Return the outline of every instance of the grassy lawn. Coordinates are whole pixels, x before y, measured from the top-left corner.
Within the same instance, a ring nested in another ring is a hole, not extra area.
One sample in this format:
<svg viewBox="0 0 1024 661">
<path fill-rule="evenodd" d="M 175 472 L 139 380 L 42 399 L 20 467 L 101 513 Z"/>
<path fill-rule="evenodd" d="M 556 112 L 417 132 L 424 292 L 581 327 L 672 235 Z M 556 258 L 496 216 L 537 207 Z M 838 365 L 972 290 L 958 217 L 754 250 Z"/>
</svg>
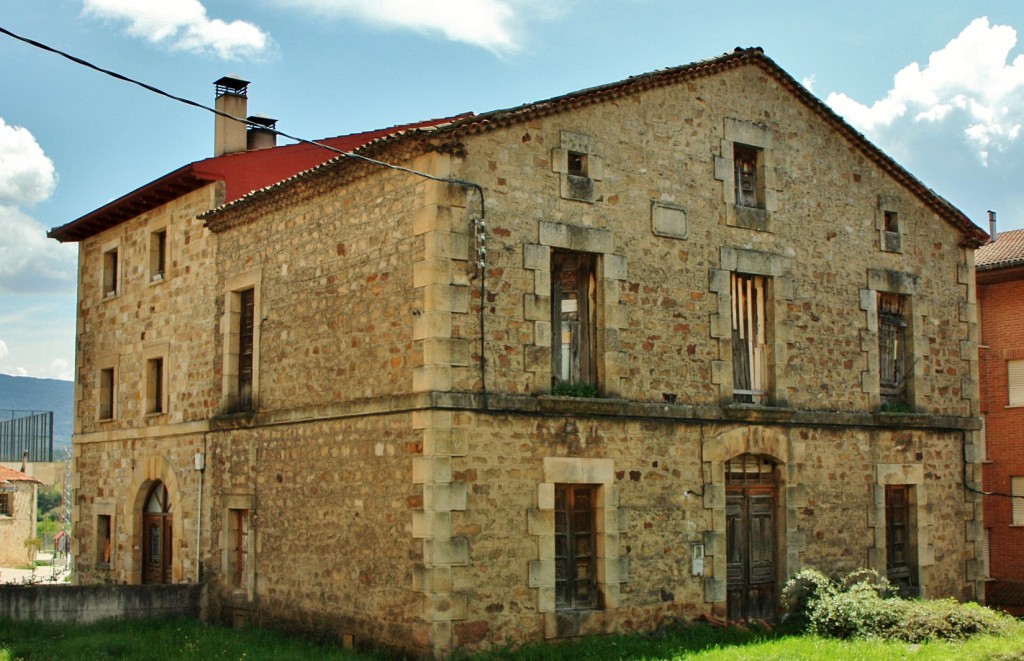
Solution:
<svg viewBox="0 0 1024 661">
<path fill-rule="evenodd" d="M 929 643 L 917 645 L 871 641 L 840 641 L 807 636 L 790 636 L 772 632 L 754 632 L 737 629 L 715 629 L 702 624 L 646 636 L 614 636 L 584 639 L 553 645 L 534 645 L 468 657 L 474 661 L 586 659 L 615 660 L 696 659 L 702 661 L 831 659 L 864 661 L 898 659 L 930 660 L 941 659 L 1010 661 L 1024 658 L 1024 622 L 1008 637 L 981 636 L 962 643 Z M 358 654 L 302 637 L 251 628 L 235 629 L 207 626 L 193 620 L 103 622 L 95 625 L 61 625 L 45 623 L 0 622 L 0 661 L 31 659 L 75 660 L 138 659 L 338 660 L 358 661 L 389 658 L 383 655 Z"/>
</svg>

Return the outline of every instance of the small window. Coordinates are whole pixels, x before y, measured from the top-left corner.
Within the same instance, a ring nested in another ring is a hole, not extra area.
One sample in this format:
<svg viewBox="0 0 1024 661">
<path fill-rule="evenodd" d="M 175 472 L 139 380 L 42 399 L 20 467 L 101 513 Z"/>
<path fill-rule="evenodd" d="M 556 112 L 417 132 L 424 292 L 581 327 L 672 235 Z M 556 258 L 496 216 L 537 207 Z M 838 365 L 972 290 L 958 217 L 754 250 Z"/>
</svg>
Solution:
<svg viewBox="0 0 1024 661">
<path fill-rule="evenodd" d="M 908 353 L 907 348 L 907 305 L 905 296 L 884 292 L 878 292 L 878 329 L 880 397 L 883 408 L 905 406 L 909 404 L 907 394 Z"/>
<path fill-rule="evenodd" d="M 733 366 L 733 400 L 740 403 L 766 404 L 768 399 L 768 361 L 767 322 L 768 307 L 767 302 L 767 280 L 766 276 L 732 273 L 732 344 Z"/>
<path fill-rule="evenodd" d="M 150 238 L 150 282 L 158 282 L 166 279 L 167 252 L 167 233 L 166 229 L 161 229 L 151 233 Z"/>
<path fill-rule="evenodd" d="M 9 493 L 0 493 L 0 516 L 6 516 L 10 517 L 14 515 L 13 506 L 13 494 Z"/>
<path fill-rule="evenodd" d="M 575 176 L 584 177 L 588 177 L 587 159 L 587 155 L 581 152 L 569 151 L 567 157 L 567 174 Z"/>
<path fill-rule="evenodd" d="M 568 384 L 580 384 L 597 385 L 597 375 L 595 353 L 596 327 L 596 299 L 595 256 L 591 254 L 555 251 L 552 256 L 552 363 L 553 385 Z"/>
<path fill-rule="evenodd" d="M 555 584 L 556 610 L 581 610 L 602 608 L 602 602 L 597 580 L 597 541 L 596 509 L 597 485 L 574 485 L 558 484 L 555 488 Z"/>
<path fill-rule="evenodd" d="M 102 420 L 108 420 L 114 418 L 114 412 L 115 374 L 113 368 L 105 368 L 100 370 L 99 375 L 99 408 L 98 417 Z"/>
<path fill-rule="evenodd" d="M 254 307 L 254 289 L 250 288 L 238 293 L 239 301 L 239 327 L 238 332 L 239 340 L 237 390 L 238 396 L 238 410 L 247 411 L 252 409 L 253 397 L 253 363 L 255 330 Z"/>
<path fill-rule="evenodd" d="M 976 455 L 978 461 L 988 461 L 987 444 L 986 416 L 982 415 L 980 418 L 980 429 L 978 433 L 978 445 Z"/>
<path fill-rule="evenodd" d="M 761 150 L 750 146 L 735 144 L 734 149 L 735 179 L 735 199 L 738 206 L 757 208 L 764 208 L 763 201 L 763 195 L 760 191 L 761 183 L 758 176 L 758 167 Z"/>
<path fill-rule="evenodd" d="M 990 529 L 986 528 L 984 531 L 983 542 L 983 553 L 982 557 L 983 573 L 984 578 L 991 578 L 991 567 L 990 544 Z"/>
<path fill-rule="evenodd" d="M 164 361 L 162 357 L 158 357 L 147 360 L 146 389 L 146 414 L 158 414 L 164 412 L 165 376 L 164 367 Z"/>
<path fill-rule="evenodd" d="M 111 561 L 112 547 L 112 528 L 110 515 L 97 515 L 97 532 L 96 539 L 97 561 L 98 564 L 109 566 Z"/>
<path fill-rule="evenodd" d="M 899 232 L 898 212 L 892 211 L 884 211 L 884 230 L 887 232 Z"/>
<path fill-rule="evenodd" d="M 1007 362 L 1008 388 L 1008 406 L 1024 406 L 1024 360 L 1011 360 Z"/>
<path fill-rule="evenodd" d="M 1019 526 L 1024 526 L 1024 476 L 1014 476 L 1010 478 L 1011 482 L 1011 488 L 1012 502 L 1011 506 L 1012 512 L 1012 525 Z"/>
<path fill-rule="evenodd" d="M 886 485 L 885 490 L 887 561 L 887 578 L 905 594 L 911 594 L 913 586 L 917 585 L 914 563 L 914 555 L 912 537 L 913 530 L 911 520 L 910 485 Z"/>
<path fill-rule="evenodd" d="M 103 256 L 103 294 L 104 298 L 110 298 L 118 295 L 119 271 L 119 266 L 118 249 L 114 248 L 105 252 Z"/>
<path fill-rule="evenodd" d="M 244 509 L 229 509 L 230 522 L 229 567 L 232 585 L 236 589 L 248 589 L 250 524 L 251 520 L 250 510 Z"/>
</svg>

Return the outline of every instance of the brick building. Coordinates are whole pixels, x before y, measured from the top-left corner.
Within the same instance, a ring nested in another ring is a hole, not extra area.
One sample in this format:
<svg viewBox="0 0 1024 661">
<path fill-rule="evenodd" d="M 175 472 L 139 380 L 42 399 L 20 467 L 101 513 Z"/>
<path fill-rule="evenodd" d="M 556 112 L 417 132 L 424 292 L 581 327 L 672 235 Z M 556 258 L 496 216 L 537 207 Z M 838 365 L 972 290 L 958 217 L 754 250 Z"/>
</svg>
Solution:
<svg viewBox="0 0 1024 661">
<path fill-rule="evenodd" d="M 1024 336 L 1024 230 L 996 233 L 993 225 L 993 241 L 978 249 L 976 260 L 979 314 L 981 330 L 980 365 L 981 369 L 981 410 L 985 424 L 985 463 L 983 467 L 983 489 L 996 495 L 985 496 L 985 537 L 988 549 L 989 603 L 1024 616 L 1024 432 Z"/>
<path fill-rule="evenodd" d="M 836 573 L 872 566 L 915 594 L 981 597 L 982 516 L 975 454 L 978 408 L 974 252 L 987 235 L 852 129 L 758 49 L 749 49 L 532 104 L 392 133 L 358 147 L 359 159 L 342 157 L 224 204 L 209 186 L 135 216 L 70 234 L 73 222 L 51 234 L 81 242 L 76 465 L 75 553 L 81 581 L 208 581 L 212 614 L 221 620 L 300 625 L 421 653 L 597 632 L 635 630 L 709 613 L 735 618 L 774 617 L 781 583 L 803 566 Z M 175 243 L 174 270 L 157 286 L 146 277 L 156 225 Z M 103 294 L 106 253 L 119 249 L 126 276 L 110 298 Z M 107 536 L 114 540 L 109 561 L 99 551 Z"/>
</svg>

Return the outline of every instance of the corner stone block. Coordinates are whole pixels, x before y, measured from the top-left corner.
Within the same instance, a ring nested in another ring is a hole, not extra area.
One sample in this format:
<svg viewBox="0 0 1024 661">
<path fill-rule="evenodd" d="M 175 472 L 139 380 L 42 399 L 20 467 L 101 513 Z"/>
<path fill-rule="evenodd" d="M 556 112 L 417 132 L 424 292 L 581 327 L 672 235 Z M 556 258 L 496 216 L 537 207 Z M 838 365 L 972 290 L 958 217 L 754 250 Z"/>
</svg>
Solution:
<svg viewBox="0 0 1024 661">
<path fill-rule="evenodd" d="M 464 537 L 456 537 L 449 539 L 425 539 L 423 543 L 424 561 L 428 565 L 451 566 L 469 565 L 469 549 L 468 540 Z"/>
<path fill-rule="evenodd" d="M 452 281 L 453 270 L 451 260 L 446 258 L 428 258 L 414 263 L 413 268 L 413 287 L 425 287 L 432 284 L 449 285 Z"/>
<path fill-rule="evenodd" d="M 452 318 L 450 312 L 441 312 L 434 311 L 430 312 L 424 312 L 414 318 L 413 325 L 413 340 L 423 340 L 429 338 L 450 338 L 452 335 Z"/>
<path fill-rule="evenodd" d="M 540 588 L 555 585 L 555 562 L 552 560 L 530 560 L 528 568 L 528 586 L 531 588 Z"/>
<path fill-rule="evenodd" d="M 791 485 L 786 487 L 787 495 L 787 502 L 790 507 L 801 508 L 806 506 L 807 500 L 806 487 L 803 485 Z"/>
<path fill-rule="evenodd" d="M 542 613 L 554 613 L 556 600 L 554 587 L 544 587 L 539 589 L 538 594 L 538 611 Z M 545 626 L 545 637 L 552 638 L 557 636 L 557 631 L 548 635 L 548 626 Z"/>
<path fill-rule="evenodd" d="M 703 540 L 705 548 L 705 556 L 713 556 L 724 555 L 726 551 L 726 536 L 724 532 L 714 531 L 704 531 L 703 536 Z"/>
<path fill-rule="evenodd" d="M 423 489 L 423 505 L 425 510 L 444 511 L 464 511 L 467 507 L 467 485 L 463 482 L 455 482 L 446 484 L 424 484 Z"/>
<path fill-rule="evenodd" d="M 727 597 L 726 584 L 724 579 L 718 578 L 706 578 L 704 581 L 704 600 L 706 603 L 725 602 Z"/>
<path fill-rule="evenodd" d="M 550 373 L 551 369 L 551 350 L 550 346 L 524 346 L 524 368 L 526 372 Z"/>
<path fill-rule="evenodd" d="M 447 392 L 452 390 L 452 374 L 450 365 L 429 365 L 413 368 L 413 391 L 418 392 L 441 391 Z"/>
<path fill-rule="evenodd" d="M 528 533 L 532 535 L 549 535 L 555 533 L 554 513 L 553 509 L 542 510 L 540 509 L 530 508 L 527 512 Z"/>
<path fill-rule="evenodd" d="M 432 284 L 424 287 L 424 305 L 427 311 L 466 313 L 469 309 L 469 287 L 441 284 Z"/>
<path fill-rule="evenodd" d="M 801 530 L 797 530 L 786 533 L 787 548 L 794 551 L 806 551 L 807 548 L 806 535 L 805 531 Z"/>
<path fill-rule="evenodd" d="M 704 491 L 704 507 L 709 509 L 725 507 L 726 502 L 724 485 L 716 484 L 710 484 L 705 486 Z"/>
<path fill-rule="evenodd" d="M 531 244 L 524 244 L 524 268 L 532 270 L 543 271 L 550 271 L 550 256 L 551 252 L 549 247 L 545 245 Z"/>
<path fill-rule="evenodd" d="M 466 614 L 468 610 L 468 595 L 456 593 L 433 593 L 425 595 L 424 611 L 428 619 L 435 622 L 442 621 L 448 622 L 466 619 Z"/>
<path fill-rule="evenodd" d="M 554 483 L 542 483 L 538 485 L 538 508 L 542 510 L 553 510 L 555 505 L 555 487 Z"/>
<path fill-rule="evenodd" d="M 609 254 L 604 256 L 603 262 L 604 266 L 604 278 L 611 280 L 626 280 L 628 276 L 627 267 L 627 258 L 623 255 Z"/>
<path fill-rule="evenodd" d="M 733 159 L 725 158 L 718 156 L 714 156 L 714 179 L 725 181 L 730 180 L 734 177 L 734 163 Z"/>
<path fill-rule="evenodd" d="M 552 331 L 551 323 L 547 321 L 534 321 L 534 345 L 538 347 L 551 347 Z"/>
<path fill-rule="evenodd" d="M 412 537 L 416 539 L 451 539 L 452 531 L 451 513 L 447 511 L 413 511 L 412 516 Z"/>
<path fill-rule="evenodd" d="M 452 479 L 451 457 L 413 457 L 412 461 L 413 483 L 417 484 L 436 483 L 450 483 Z"/>
<path fill-rule="evenodd" d="M 550 296 L 540 296 L 533 294 L 524 294 L 523 298 L 524 310 L 524 319 L 531 321 L 546 321 L 550 322 L 551 312 L 551 301 Z"/>
<path fill-rule="evenodd" d="M 569 248 L 569 233 L 566 225 L 544 221 L 540 221 L 539 226 L 539 241 L 543 246 L 547 246 L 565 248 Z"/>
</svg>

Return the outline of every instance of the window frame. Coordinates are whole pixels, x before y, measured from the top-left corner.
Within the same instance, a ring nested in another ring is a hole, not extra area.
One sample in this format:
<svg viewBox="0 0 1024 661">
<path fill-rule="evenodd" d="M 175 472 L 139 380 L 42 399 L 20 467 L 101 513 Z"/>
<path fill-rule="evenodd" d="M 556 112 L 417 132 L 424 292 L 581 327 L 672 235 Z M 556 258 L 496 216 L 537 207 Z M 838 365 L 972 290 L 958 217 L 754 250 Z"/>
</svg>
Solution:
<svg viewBox="0 0 1024 661">
<path fill-rule="evenodd" d="M 556 484 L 554 512 L 555 518 L 555 611 L 578 610 L 600 610 L 604 607 L 598 579 L 597 507 L 599 484 Z M 581 560 L 584 567 L 583 576 L 580 575 Z M 582 547 L 588 552 L 578 553 Z"/>
<path fill-rule="evenodd" d="M 154 284 L 165 281 L 167 277 L 168 249 L 168 236 L 167 227 L 165 226 L 153 230 L 150 234 L 149 261 L 149 283 Z"/>
<path fill-rule="evenodd" d="M 160 415 L 166 413 L 167 390 L 166 385 L 166 362 L 163 356 L 157 356 L 146 359 L 146 395 L 145 399 L 146 405 L 146 415 Z"/>
<path fill-rule="evenodd" d="M 116 369 L 113 365 L 99 368 L 97 376 L 97 420 L 102 421 L 110 421 L 116 419 L 116 396 L 117 378 Z"/>
<path fill-rule="evenodd" d="M 771 276 L 738 272 L 730 272 L 732 352 L 733 360 L 733 402 L 762 405 L 768 404 L 771 391 L 770 346 L 768 334 L 771 327 Z"/>
<path fill-rule="evenodd" d="M 908 295 L 893 292 L 877 291 L 879 400 L 882 407 L 890 406 L 894 407 L 911 406 L 908 367 L 912 365 L 913 355 L 909 345 L 910 337 L 909 328 L 910 304 Z"/>
<path fill-rule="evenodd" d="M 250 509 L 232 508 L 228 510 L 229 520 L 229 527 L 228 570 L 232 587 L 237 590 L 249 590 L 250 555 L 252 528 L 252 513 Z"/>
<path fill-rule="evenodd" d="M 102 567 L 109 567 L 112 560 L 113 547 L 112 543 L 113 533 L 113 520 L 112 515 L 106 514 L 97 514 L 96 519 L 96 565 Z"/>
<path fill-rule="evenodd" d="M 1024 476 L 1010 476 L 1011 512 L 1011 526 L 1024 526 Z"/>
<path fill-rule="evenodd" d="M 597 254 L 555 249 L 551 255 L 551 326 L 552 386 L 580 384 L 598 387 L 597 353 L 597 262 Z M 575 311 L 569 312 L 567 303 L 570 299 L 575 301 Z M 579 332 L 573 333 L 573 315 L 575 315 L 575 326 Z M 566 345 L 566 331 L 570 334 Z"/>
<path fill-rule="evenodd" d="M 765 210 L 764 178 L 763 173 L 764 150 L 760 147 L 739 143 L 733 143 L 733 155 L 735 190 L 735 205 L 741 207 Z"/>
<path fill-rule="evenodd" d="M 14 493 L 8 492 L 0 493 L 0 516 L 9 517 L 13 518 L 14 514 Z"/>
<path fill-rule="evenodd" d="M 105 300 L 117 297 L 120 293 L 120 276 L 121 268 L 119 250 L 119 246 L 115 245 L 104 249 L 102 254 L 101 291 L 101 297 Z"/>
<path fill-rule="evenodd" d="M 1019 407 L 1024 406 L 1024 359 L 1012 359 L 1006 361 L 1007 387 L 1007 407 Z"/>
<path fill-rule="evenodd" d="M 884 488 L 885 531 L 886 549 L 886 578 L 903 593 L 911 595 L 918 586 L 916 541 L 913 500 L 914 496 L 914 485 L 906 484 L 886 484 Z M 900 531 L 904 538 L 898 539 Z"/>
<path fill-rule="evenodd" d="M 224 314 L 221 325 L 223 340 L 223 354 L 221 409 L 224 414 L 252 413 L 258 410 L 259 376 L 260 371 L 259 364 L 262 319 L 261 304 L 261 270 L 257 269 L 229 278 L 226 284 L 224 303 Z M 243 321 L 247 322 L 251 317 L 251 333 L 243 337 Z M 243 310 L 243 299 L 250 296 L 252 303 Z"/>
</svg>

